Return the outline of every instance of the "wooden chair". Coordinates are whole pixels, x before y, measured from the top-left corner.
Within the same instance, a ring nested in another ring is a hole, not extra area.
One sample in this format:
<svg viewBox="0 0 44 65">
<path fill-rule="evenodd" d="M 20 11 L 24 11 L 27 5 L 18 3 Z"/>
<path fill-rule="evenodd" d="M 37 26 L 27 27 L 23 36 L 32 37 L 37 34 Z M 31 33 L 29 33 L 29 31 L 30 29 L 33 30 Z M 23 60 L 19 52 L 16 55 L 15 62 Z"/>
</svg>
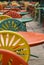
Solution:
<svg viewBox="0 0 44 65">
<path fill-rule="evenodd" d="M 30 57 L 30 48 L 27 42 L 23 37 L 23 36 L 19 34 L 16 32 L 9 31 L 5 30 L 7 31 L 0 31 L 0 49 L 4 49 L 9 50 L 18 54 L 19 55 L 27 62 Z"/>
<path fill-rule="evenodd" d="M 29 18 L 25 18 L 24 20 L 24 18 L 18 19 L 19 18 L 15 19 L 11 18 L 9 19 L 7 19 L 3 21 L 1 21 L 0 26 L 0 30 L 6 30 L 19 31 L 26 31 L 26 22 L 32 21 L 31 17 L 29 20 Z"/>
<path fill-rule="evenodd" d="M 0 64 L 3 65 L 20 65 L 20 64 L 24 65 L 28 65 L 24 60 L 24 59 L 15 53 L 4 49 L 0 49 L 0 55 L 1 53 L 0 60 L 1 58 Z"/>
<path fill-rule="evenodd" d="M 0 25 L 0 30 L 8 30 L 19 31 L 19 30 L 22 31 L 26 31 L 26 27 L 22 24 L 24 23 L 22 23 L 16 19 L 14 19 L 10 18 L 12 19 L 7 19 L 1 22 Z"/>
<path fill-rule="evenodd" d="M 3 20 L 10 18 L 13 18 L 7 15 L 0 15 L 0 22 Z"/>
<path fill-rule="evenodd" d="M 22 16 L 18 13 L 15 11 L 10 10 L 7 12 L 3 14 L 6 15 L 13 17 L 11 18 L 22 18 Z"/>
</svg>

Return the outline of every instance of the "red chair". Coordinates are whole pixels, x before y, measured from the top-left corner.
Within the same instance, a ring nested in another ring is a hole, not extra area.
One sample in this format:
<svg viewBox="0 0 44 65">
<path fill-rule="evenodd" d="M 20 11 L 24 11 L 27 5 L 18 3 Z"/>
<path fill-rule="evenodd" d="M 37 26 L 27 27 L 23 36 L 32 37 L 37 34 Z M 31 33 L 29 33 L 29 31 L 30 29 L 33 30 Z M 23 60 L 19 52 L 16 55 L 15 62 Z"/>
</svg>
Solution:
<svg viewBox="0 0 44 65">
<path fill-rule="evenodd" d="M 15 11 L 11 11 L 11 10 L 8 12 L 4 14 L 7 15 L 8 15 L 12 17 L 13 18 L 22 18 L 22 16 Z"/>
<path fill-rule="evenodd" d="M 0 49 L 0 53 L 2 56 L 1 62 L 2 64 L 0 65 L 8 65 L 10 61 L 10 63 L 12 65 L 29 65 L 23 60 L 24 59 L 15 53 L 4 49 Z"/>
</svg>

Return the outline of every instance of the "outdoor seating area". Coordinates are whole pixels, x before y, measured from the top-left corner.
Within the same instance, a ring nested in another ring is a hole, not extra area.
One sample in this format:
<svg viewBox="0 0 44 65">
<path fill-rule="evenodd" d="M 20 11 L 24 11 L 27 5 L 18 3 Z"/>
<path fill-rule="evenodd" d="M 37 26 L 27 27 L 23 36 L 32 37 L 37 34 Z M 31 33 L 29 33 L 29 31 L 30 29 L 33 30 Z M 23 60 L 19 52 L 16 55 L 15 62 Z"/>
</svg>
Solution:
<svg viewBox="0 0 44 65">
<path fill-rule="evenodd" d="M 0 3 L 0 65 L 44 65 L 44 4 L 43 3 L 44 1 L 41 1 L 37 0 L 39 1 L 35 0 L 36 1 L 32 0 L 20 0 L 22 1 L 18 0 L 20 1 L 15 0 L 17 1 L 13 0 L 2 0 L 4 1 L 1 0 Z"/>
</svg>

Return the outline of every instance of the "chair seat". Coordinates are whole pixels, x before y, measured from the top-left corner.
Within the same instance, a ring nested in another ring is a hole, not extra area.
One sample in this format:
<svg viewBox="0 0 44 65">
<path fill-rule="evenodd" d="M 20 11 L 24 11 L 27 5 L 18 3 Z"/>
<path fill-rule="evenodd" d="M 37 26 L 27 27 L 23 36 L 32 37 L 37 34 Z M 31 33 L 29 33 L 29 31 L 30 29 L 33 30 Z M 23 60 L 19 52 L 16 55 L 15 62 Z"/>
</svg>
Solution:
<svg viewBox="0 0 44 65">
<path fill-rule="evenodd" d="M 17 32 L 22 35 L 23 35 L 23 37 L 27 40 L 28 44 L 32 47 L 33 46 L 39 45 L 44 43 L 44 34 L 40 33 L 32 32 Z"/>
</svg>

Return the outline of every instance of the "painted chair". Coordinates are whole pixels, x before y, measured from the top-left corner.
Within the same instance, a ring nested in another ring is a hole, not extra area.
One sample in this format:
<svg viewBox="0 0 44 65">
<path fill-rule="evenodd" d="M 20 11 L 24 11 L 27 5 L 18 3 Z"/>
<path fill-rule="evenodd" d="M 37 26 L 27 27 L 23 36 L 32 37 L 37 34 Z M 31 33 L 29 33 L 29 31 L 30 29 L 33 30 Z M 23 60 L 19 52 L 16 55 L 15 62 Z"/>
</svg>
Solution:
<svg viewBox="0 0 44 65">
<path fill-rule="evenodd" d="M 0 49 L 0 55 L 1 53 L 0 60 L 1 58 L 0 64 L 3 65 L 15 65 L 13 64 L 18 65 L 22 65 L 20 64 L 24 65 L 28 65 L 24 60 L 23 58 L 22 58 L 18 55 L 17 54 L 10 51 L 4 49 Z"/>
<path fill-rule="evenodd" d="M 27 62 L 30 57 L 30 48 L 27 42 L 23 37 L 23 36 L 19 34 L 16 32 L 9 31 L 5 30 L 7 31 L 0 31 L 0 49 L 4 49 L 9 50 L 13 52 L 18 54 L 19 55 Z"/>
<path fill-rule="evenodd" d="M 15 32 L 9 31 L 5 30 L 7 31 L 0 31 L 0 49 L 4 49 L 12 51 L 16 53 L 22 57 L 23 57 L 23 59 L 27 62 L 30 57 L 30 47 L 31 47 L 42 44 L 44 43 L 44 34 L 31 32 Z"/>
<path fill-rule="evenodd" d="M 13 18 L 7 15 L 0 15 L 0 22 L 3 20 L 10 18 Z"/>
<path fill-rule="evenodd" d="M 19 18 L 15 19 L 11 18 L 9 19 L 7 19 L 3 21 L 1 21 L 0 26 L 0 30 L 6 30 L 19 31 L 26 31 L 26 22 L 32 21 L 31 17 L 29 20 L 29 18 L 25 18 L 24 20 L 24 18 L 18 19 Z"/>
<path fill-rule="evenodd" d="M 6 15 L 11 16 L 13 18 L 22 18 L 22 16 L 18 13 L 15 11 L 10 10 L 3 15 Z"/>
</svg>

